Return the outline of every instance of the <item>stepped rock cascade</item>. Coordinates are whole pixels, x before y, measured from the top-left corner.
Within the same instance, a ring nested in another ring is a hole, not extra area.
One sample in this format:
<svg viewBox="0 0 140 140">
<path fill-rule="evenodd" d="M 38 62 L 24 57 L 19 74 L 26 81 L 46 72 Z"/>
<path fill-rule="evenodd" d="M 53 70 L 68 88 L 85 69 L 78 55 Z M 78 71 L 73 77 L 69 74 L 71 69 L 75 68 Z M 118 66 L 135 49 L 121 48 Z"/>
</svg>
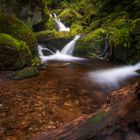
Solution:
<svg viewBox="0 0 140 140">
<path fill-rule="evenodd" d="M 57 50 L 56 53 L 54 53 L 50 50 L 47 48 L 43 48 L 43 46 L 39 45 L 38 46 L 38 50 L 42 63 L 46 62 L 47 61 L 57 60 L 58 61 L 74 61 L 85 60 L 82 58 L 72 56 L 72 52 L 73 53 L 76 42 L 80 37 L 80 35 L 76 35 L 72 41 L 71 41 L 66 45 L 64 47 L 61 51 Z M 42 51 L 44 50 L 47 50 L 52 53 L 52 55 L 46 56 L 44 55 Z"/>
<path fill-rule="evenodd" d="M 140 75 L 136 72 L 139 70 L 140 70 L 140 63 L 137 63 L 137 64 L 130 66 L 123 66 L 121 67 L 108 69 L 96 71 L 88 73 L 88 77 L 95 82 L 96 82 L 102 86 L 103 87 L 108 86 L 106 87 L 113 88 L 117 88 L 119 87 L 121 83 L 130 78 L 132 78 Z"/>
<path fill-rule="evenodd" d="M 53 17 L 50 13 L 50 17 L 52 17 L 56 24 L 58 31 L 60 32 L 64 31 L 69 32 L 70 30 L 70 28 L 65 26 L 57 16 L 54 12 Z"/>
</svg>

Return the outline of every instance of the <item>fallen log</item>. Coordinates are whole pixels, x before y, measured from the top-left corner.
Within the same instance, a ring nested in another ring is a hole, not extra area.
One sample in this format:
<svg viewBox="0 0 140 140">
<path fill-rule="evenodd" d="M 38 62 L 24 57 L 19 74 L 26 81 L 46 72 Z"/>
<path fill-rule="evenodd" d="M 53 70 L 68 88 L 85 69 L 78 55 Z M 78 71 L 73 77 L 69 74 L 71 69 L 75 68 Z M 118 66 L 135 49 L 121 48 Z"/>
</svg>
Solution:
<svg viewBox="0 0 140 140">
<path fill-rule="evenodd" d="M 136 124 L 136 121 L 140 127 L 140 84 L 133 84 L 135 85 L 130 85 L 119 90 L 113 92 L 110 97 L 111 98 L 107 99 L 107 103 L 103 105 L 99 111 L 95 113 L 90 114 L 81 116 L 81 117 L 69 123 L 64 125 L 61 127 L 56 129 L 50 130 L 34 138 L 33 140 L 85 140 L 93 138 L 94 136 L 101 135 L 109 134 L 116 130 L 121 129 L 127 129 L 129 125 L 130 124 L 135 122 Z"/>
</svg>

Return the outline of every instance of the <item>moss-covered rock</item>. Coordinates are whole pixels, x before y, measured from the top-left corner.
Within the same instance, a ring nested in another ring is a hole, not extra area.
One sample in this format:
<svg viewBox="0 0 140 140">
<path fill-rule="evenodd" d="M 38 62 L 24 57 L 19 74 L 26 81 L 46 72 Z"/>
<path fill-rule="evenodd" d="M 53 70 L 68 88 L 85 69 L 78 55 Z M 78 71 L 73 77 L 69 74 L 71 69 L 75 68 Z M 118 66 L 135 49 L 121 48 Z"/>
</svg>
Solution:
<svg viewBox="0 0 140 140">
<path fill-rule="evenodd" d="M 36 36 L 39 42 L 39 43 L 44 44 L 49 48 L 52 50 L 52 49 L 57 50 L 55 49 L 60 49 L 68 43 L 75 35 L 75 33 L 71 32 L 63 32 L 51 31 L 47 30 L 49 31 L 44 31 L 36 33 Z"/>
<path fill-rule="evenodd" d="M 73 23 L 70 28 L 71 28 L 71 32 L 75 33 L 76 34 L 83 33 L 83 26 L 77 22 L 78 23 Z"/>
<path fill-rule="evenodd" d="M 130 30 L 132 35 L 140 35 L 140 17 L 139 19 L 133 20 L 131 24 L 131 30 Z"/>
<path fill-rule="evenodd" d="M 72 9 L 66 9 L 60 13 L 59 17 L 67 26 L 71 26 L 73 22 L 74 23 L 77 22 L 81 22 L 82 18 L 82 16 L 74 10 Z"/>
<path fill-rule="evenodd" d="M 51 30 L 56 31 L 56 25 L 53 18 L 51 16 L 45 24 L 46 30 Z"/>
<path fill-rule="evenodd" d="M 25 68 L 14 73 L 10 78 L 10 79 L 15 80 L 19 80 L 33 77 L 38 75 L 39 74 L 39 70 L 35 67 L 25 67 Z"/>
<path fill-rule="evenodd" d="M 108 41 L 109 47 L 107 57 L 112 60 L 122 61 L 128 63 L 135 63 L 140 60 L 140 55 L 139 38 L 139 30 L 138 23 L 137 25 L 138 20 L 130 21 L 132 20 L 124 19 L 117 19 L 111 22 L 109 29 L 108 27 Z"/>
<path fill-rule="evenodd" d="M 2 34 L 1 32 L 0 37 L 0 55 L 1 53 L 0 58 L 0 69 L 2 70 L 9 69 L 7 70 L 12 69 L 20 69 L 27 65 L 31 62 L 31 53 L 28 47 L 24 41 L 20 41 L 7 34 Z"/>
<path fill-rule="evenodd" d="M 96 29 L 96 30 L 89 33 L 85 35 L 84 34 L 82 38 L 81 36 L 81 40 L 80 38 L 76 45 L 74 54 L 79 56 L 83 56 L 88 57 L 93 54 L 98 54 L 100 53 L 100 49 L 103 48 L 104 44 L 104 39 L 106 35 L 106 30 L 102 28 L 100 28 Z"/>
<path fill-rule="evenodd" d="M 14 37 L 19 40 L 23 40 L 25 43 L 26 41 L 27 47 L 28 45 L 33 55 L 36 55 L 37 53 L 37 41 L 35 36 L 32 30 L 25 24 L 18 19 L 12 16 L 9 16 L 1 12 L 0 13 L 0 33 L 4 33 L 12 35 Z"/>
<path fill-rule="evenodd" d="M 101 20 L 99 19 L 97 19 L 93 21 L 89 26 L 90 27 L 87 27 L 85 31 L 88 32 L 93 31 L 95 29 L 100 27 L 101 25 Z"/>
</svg>

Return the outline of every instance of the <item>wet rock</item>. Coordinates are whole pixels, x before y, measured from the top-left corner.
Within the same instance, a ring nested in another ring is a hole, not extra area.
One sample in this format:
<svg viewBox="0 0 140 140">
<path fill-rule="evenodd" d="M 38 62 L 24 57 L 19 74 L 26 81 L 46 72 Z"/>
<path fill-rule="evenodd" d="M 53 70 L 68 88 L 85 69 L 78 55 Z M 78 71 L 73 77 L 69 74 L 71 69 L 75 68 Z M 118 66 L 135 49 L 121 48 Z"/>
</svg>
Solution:
<svg viewBox="0 0 140 140">
<path fill-rule="evenodd" d="M 15 73 L 14 75 L 10 77 L 10 79 L 15 80 L 19 80 L 33 77 L 39 74 L 39 72 L 37 68 L 35 67 L 25 67 L 25 68 L 16 72 Z"/>
<path fill-rule="evenodd" d="M 57 48 L 58 49 L 62 49 L 62 47 L 66 45 L 70 40 L 72 40 L 75 35 L 75 33 L 67 32 L 60 32 L 48 30 L 48 31 L 37 32 L 36 34 L 37 40 L 38 38 L 39 43 L 43 44 L 55 52 Z"/>
<path fill-rule="evenodd" d="M 96 54 L 96 55 L 100 53 L 101 48 L 103 48 L 104 44 L 104 38 L 106 35 L 106 30 L 102 28 L 100 28 L 96 29 L 96 30 L 84 35 L 78 40 L 76 45 L 75 48 L 74 54 L 82 57 L 85 56 L 83 57 L 88 57 L 94 55 L 92 54 Z"/>
</svg>

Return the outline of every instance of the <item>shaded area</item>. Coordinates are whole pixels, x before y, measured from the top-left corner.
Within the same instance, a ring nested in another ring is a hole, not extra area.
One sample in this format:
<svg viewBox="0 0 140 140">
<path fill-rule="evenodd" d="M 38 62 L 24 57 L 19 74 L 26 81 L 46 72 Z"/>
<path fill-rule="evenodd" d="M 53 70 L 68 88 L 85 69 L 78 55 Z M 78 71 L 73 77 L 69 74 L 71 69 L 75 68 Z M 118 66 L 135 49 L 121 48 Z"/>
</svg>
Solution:
<svg viewBox="0 0 140 140">
<path fill-rule="evenodd" d="M 97 112 L 87 115 L 80 116 L 79 118 L 69 123 L 64 125 L 61 127 L 57 129 L 53 129 L 52 131 L 48 131 L 45 133 L 34 139 L 35 140 L 50 140 L 48 139 L 55 140 L 83 140 L 88 140 L 94 137 L 95 136 L 101 136 L 106 135 L 104 138 L 107 139 L 112 139 L 115 134 L 115 133 L 110 136 L 106 134 L 110 134 L 116 130 L 128 130 L 131 124 L 135 122 L 137 123 L 137 126 L 140 126 L 140 114 L 139 109 L 140 101 L 138 97 L 140 93 L 140 85 L 138 84 L 131 84 L 119 90 L 113 91 L 109 100 L 108 98 L 108 102 L 103 105 Z M 140 137 L 138 134 L 134 133 L 124 133 L 124 137 L 122 137 L 120 132 L 120 136 L 118 136 L 119 140 L 124 139 L 129 139 L 138 140 Z M 97 137 L 97 139 L 99 138 L 99 140 L 103 137 Z"/>
<path fill-rule="evenodd" d="M 8 80 L 7 76 L 11 75 L 12 72 L 0 72 L 0 135 L 1 139 L 22 139 L 20 140 L 27 139 L 31 140 L 31 137 L 45 131 L 46 129 L 55 128 L 80 116 L 86 113 L 90 113 L 96 111 L 105 101 L 106 95 L 94 85 L 84 77 L 86 73 L 92 69 L 107 67 L 111 67 L 112 65 L 106 62 L 98 60 L 93 60 L 93 63 L 85 64 L 77 64 L 59 63 L 49 64 L 46 70 L 42 71 L 39 76 L 33 78 L 17 81 Z M 94 65 L 94 61 L 97 62 Z"/>
</svg>

